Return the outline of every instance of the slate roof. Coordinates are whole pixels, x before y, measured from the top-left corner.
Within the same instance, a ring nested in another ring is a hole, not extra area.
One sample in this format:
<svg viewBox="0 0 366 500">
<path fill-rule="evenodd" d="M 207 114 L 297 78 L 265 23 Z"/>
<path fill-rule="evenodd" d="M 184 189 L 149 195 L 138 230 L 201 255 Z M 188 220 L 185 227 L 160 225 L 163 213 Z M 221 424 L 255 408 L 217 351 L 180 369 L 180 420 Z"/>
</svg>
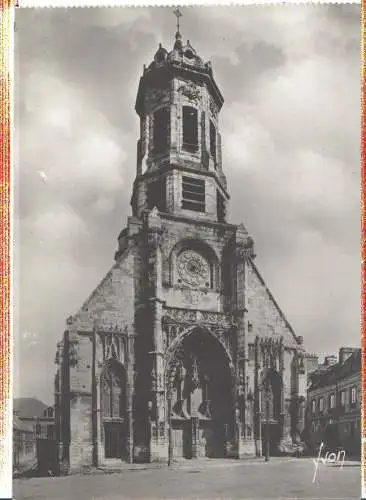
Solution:
<svg viewBox="0 0 366 500">
<path fill-rule="evenodd" d="M 22 418 L 42 417 L 44 410 L 48 408 L 48 405 L 41 401 L 35 398 L 25 397 L 20 398 L 14 398 L 13 403 L 13 411 L 16 412 L 19 417 Z"/>
<path fill-rule="evenodd" d="M 311 382 L 309 389 L 310 390 L 329 385 L 333 385 L 338 381 L 345 378 L 350 375 L 361 372 L 361 349 L 357 349 L 359 350 L 353 352 L 351 356 L 343 363 L 339 363 L 329 366 L 325 371 L 323 367 L 313 372 L 310 374 Z"/>
<path fill-rule="evenodd" d="M 33 434 L 33 426 L 30 424 L 21 420 L 17 415 L 14 415 L 13 418 L 13 429 L 17 431 L 19 431 L 31 433 Z"/>
</svg>

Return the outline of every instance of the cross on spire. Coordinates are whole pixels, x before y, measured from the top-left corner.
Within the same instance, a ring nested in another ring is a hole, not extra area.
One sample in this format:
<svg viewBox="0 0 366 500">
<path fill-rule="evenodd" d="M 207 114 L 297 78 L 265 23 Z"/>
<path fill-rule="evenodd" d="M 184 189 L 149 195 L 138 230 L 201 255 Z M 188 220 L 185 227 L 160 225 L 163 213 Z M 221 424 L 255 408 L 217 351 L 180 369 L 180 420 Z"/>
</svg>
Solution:
<svg viewBox="0 0 366 500">
<path fill-rule="evenodd" d="M 177 20 L 177 33 L 179 33 L 180 26 L 179 22 L 179 18 L 183 15 L 182 14 L 179 9 L 180 8 L 178 8 L 174 10 L 173 13 L 176 16 Z"/>
</svg>

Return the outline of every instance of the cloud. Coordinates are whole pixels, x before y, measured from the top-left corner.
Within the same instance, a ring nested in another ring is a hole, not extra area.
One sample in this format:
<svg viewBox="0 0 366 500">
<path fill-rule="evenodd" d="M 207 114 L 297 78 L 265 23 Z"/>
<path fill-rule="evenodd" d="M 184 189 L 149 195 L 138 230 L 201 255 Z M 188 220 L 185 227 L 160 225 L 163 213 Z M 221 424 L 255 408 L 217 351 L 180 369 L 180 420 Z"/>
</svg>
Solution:
<svg viewBox="0 0 366 500">
<path fill-rule="evenodd" d="M 184 8 L 181 31 L 205 60 L 211 59 L 215 77 L 226 101 L 220 116 L 224 166 L 231 196 L 230 221 L 244 222 L 256 242 L 257 263 L 268 284 L 297 333 L 304 336 L 306 349 L 331 353 L 343 344 L 359 345 L 359 124 L 360 120 L 359 49 L 360 6 L 354 5 L 280 5 L 272 6 Z M 169 8 L 134 9 L 21 9 L 17 11 L 16 92 L 17 147 L 16 194 L 16 357 L 16 394 L 36 394 L 51 401 L 54 352 L 67 316 L 77 310 L 111 265 L 118 235 L 130 212 L 129 204 L 136 163 L 136 143 L 140 126 L 133 107 L 143 64 L 149 64 L 160 42 L 169 49 L 174 43 L 175 21 Z M 30 331 L 40 344 L 32 345 L 21 336 Z M 37 172 L 44 172 L 48 179 L 45 183 Z"/>
<path fill-rule="evenodd" d="M 20 200 L 22 213 L 46 209 L 45 203 L 70 203 L 76 211 L 79 204 L 98 206 L 98 198 L 117 192 L 123 187 L 124 163 L 127 155 L 122 148 L 116 131 L 99 111 L 95 109 L 85 97 L 80 89 L 75 88 L 54 74 L 49 74 L 44 65 L 32 69 L 23 93 L 23 114 L 21 118 L 19 144 L 21 155 L 24 160 L 19 181 L 29 183 L 34 187 L 40 185 L 36 174 L 39 170 L 40 164 L 48 180 L 47 186 L 43 187 L 40 197 L 34 197 L 29 189 L 25 189 Z"/>
</svg>

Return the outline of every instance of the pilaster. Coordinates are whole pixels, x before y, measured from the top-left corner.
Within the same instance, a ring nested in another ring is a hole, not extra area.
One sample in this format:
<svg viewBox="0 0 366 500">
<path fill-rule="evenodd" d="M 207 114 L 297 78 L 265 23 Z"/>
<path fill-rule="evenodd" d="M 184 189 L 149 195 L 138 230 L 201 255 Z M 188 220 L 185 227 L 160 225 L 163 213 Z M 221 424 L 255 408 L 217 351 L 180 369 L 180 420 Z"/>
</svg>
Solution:
<svg viewBox="0 0 366 500">
<path fill-rule="evenodd" d="M 262 451 L 261 414 L 261 391 L 259 378 L 260 362 L 260 351 L 259 336 L 256 336 L 255 341 L 255 360 L 254 383 L 254 435 L 256 451 L 257 456 L 262 456 Z"/>
<path fill-rule="evenodd" d="M 162 258 L 159 243 L 161 232 L 161 220 L 158 211 L 154 209 L 148 216 L 148 244 L 149 248 L 148 252 L 149 280 L 150 284 L 149 291 L 149 306 L 151 311 L 152 323 L 151 327 L 152 341 L 151 343 L 152 349 L 149 353 L 151 358 L 151 378 L 150 397 L 151 405 L 149 409 L 150 443 L 149 442 L 150 454 L 150 461 L 166 461 L 168 457 L 167 438 L 165 416 L 164 357 L 162 333 L 162 322 L 164 301 L 160 300 L 162 285 Z"/>
<path fill-rule="evenodd" d="M 134 327 L 130 326 L 130 328 L 127 333 L 127 401 L 126 410 L 128 422 L 127 441 L 127 454 L 128 452 L 127 460 L 129 463 L 133 463 L 134 437 L 133 410 L 134 386 L 135 355 L 134 351 L 134 347 L 135 333 L 132 329 Z"/>
<path fill-rule="evenodd" d="M 199 418 L 192 415 L 191 420 L 191 430 L 192 436 L 191 434 L 192 452 L 192 459 L 198 458 L 199 456 L 199 449 L 200 445 L 199 440 Z"/>
</svg>

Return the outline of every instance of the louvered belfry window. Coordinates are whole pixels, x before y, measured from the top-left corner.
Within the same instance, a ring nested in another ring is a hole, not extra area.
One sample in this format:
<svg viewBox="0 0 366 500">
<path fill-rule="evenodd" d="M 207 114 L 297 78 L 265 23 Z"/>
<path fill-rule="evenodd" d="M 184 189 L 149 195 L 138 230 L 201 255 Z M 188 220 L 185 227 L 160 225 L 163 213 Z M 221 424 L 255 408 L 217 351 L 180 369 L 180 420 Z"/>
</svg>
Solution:
<svg viewBox="0 0 366 500">
<path fill-rule="evenodd" d="M 182 208 L 199 212 L 205 212 L 205 180 L 191 177 L 183 176 L 182 183 Z"/>
<path fill-rule="evenodd" d="M 161 154 L 166 152 L 168 148 L 169 130 L 169 112 L 168 108 L 160 108 L 154 113 L 153 118 L 153 150 L 155 154 Z"/>
<path fill-rule="evenodd" d="M 197 109 L 186 105 L 183 109 L 183 149 L 189 151 L 194 152 L 198 150 L 198 116 Z"/>
</svg>

